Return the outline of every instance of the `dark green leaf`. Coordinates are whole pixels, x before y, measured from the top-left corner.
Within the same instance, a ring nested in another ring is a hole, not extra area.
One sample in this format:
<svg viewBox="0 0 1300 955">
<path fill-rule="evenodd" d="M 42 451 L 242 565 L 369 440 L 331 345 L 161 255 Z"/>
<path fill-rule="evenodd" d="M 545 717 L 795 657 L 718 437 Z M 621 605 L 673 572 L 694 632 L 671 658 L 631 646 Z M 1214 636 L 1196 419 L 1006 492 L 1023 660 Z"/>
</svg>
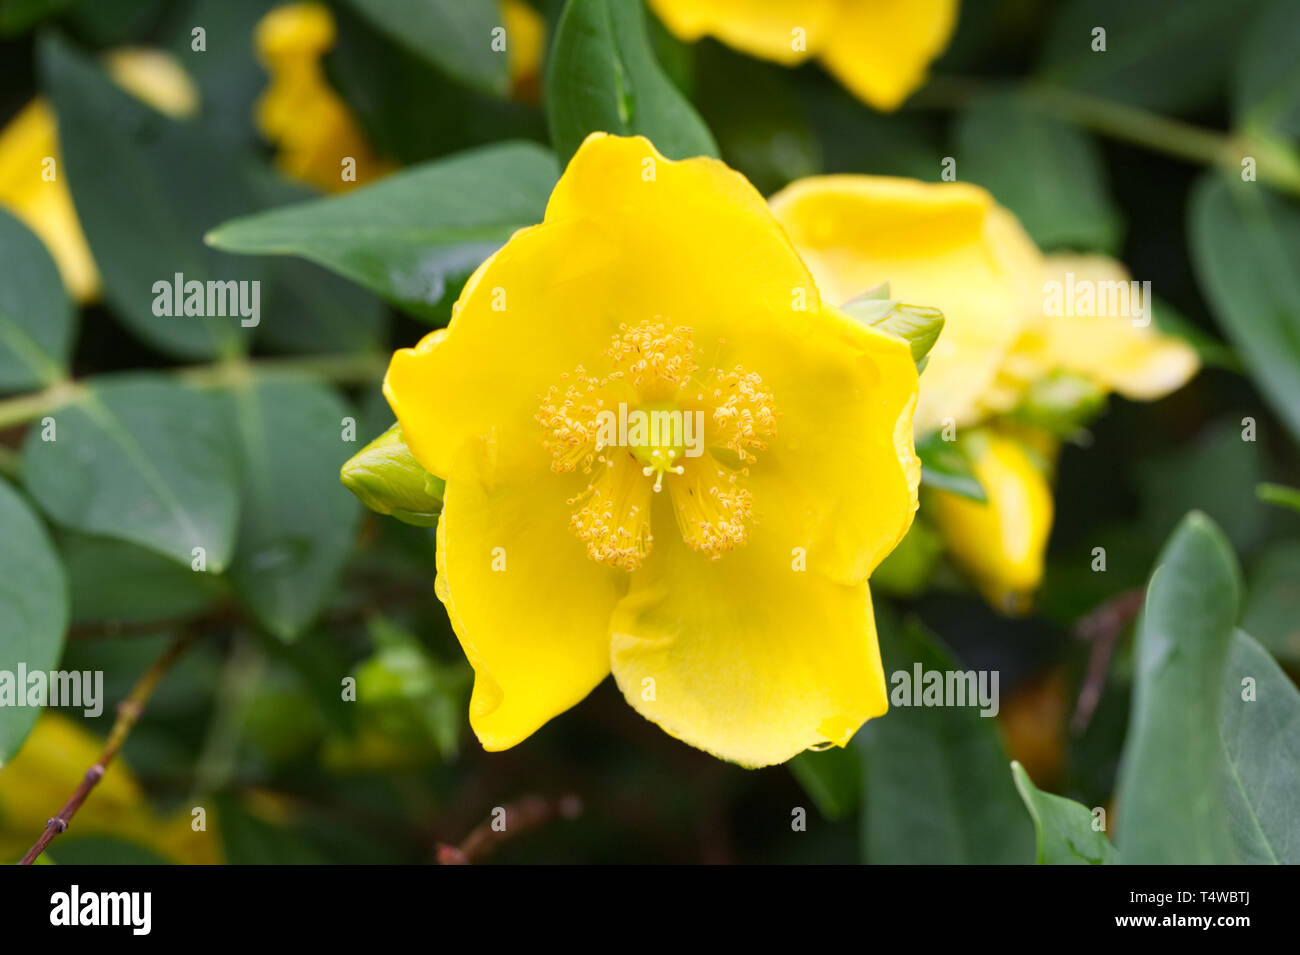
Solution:
<svg viewBox="0 0 1300 955">
<path fill-rule="evenodd" d="M 1300 864 L 1300 808 L 1295 797 L 1300 790 L 1300 692 L 1263 647 L 1245 632 L 1235 632 L 1223 682 L 1219 718 L 1219 730 L 1224 752 L 1223 777 L 1225 781 L 1231 833 L 1243 863 Z"/>
<path fill-rule="evenodd" d="M 1300 138 L 1300 70 L 1296 69 L 1295 37 L 1300 36 L 1300 6 L 1291 0 L 1275 0 L 1252 18 L 1237 56 L 1233 106 L 1236 120 L 1244 128 L 1251 131 L 1270 131 L 1295 139 Z"/>
<path fill-rule="evenodd" d="M 414 167 L 346 195 L 299 203 L 224 224 L 209 234 L 206 241 L 218 248 L 247 253 L 299 255 L 333 270 L 407 309 L 426 315 L 518 229 L 541 221 L 557 172 L 552 156 L 533 144 L 506 143 Z"/>
<path fill-rule="evenodd" d="M 1300 275 L 1296 251 L 1300 246 L 1300 214 L 1293 203 L 1257 184 L 1232 181 L 1207 173 L 1195 187 L 1191 203 L 1190 242 L 1198 280 L 1227 336 L 1233 342 L 1256 383 L 1294 434 L 1300 440 Z"/>
<path fill-rule="evenodd" d="M 895 705 L 900 696 L 911 700 L 916 666 L 945 675 L 962 669 L 924 628 L 913 621 L 898 627 L 877 606 L 877 622 L 885 672 L 891 697 L 890 713 L 869 721 L 853 740 L 862 759 L 864 808 L 861 822 L 863 856 L 866 862 L 882 864 L 1026 864 L 1034 857 L 1032 828 L 1007 770 L 1008 761 L 992 718 L 980 716 L 980 706 L 933 706 Z"/>
<path fill-rule="evenodd" d="M 1120 213 L 1110 197 L 1100 151 L 1085 132 L 1040 113 L 1013 95 L 996 94 L 979 98 L 960 116 L 956 129 L 957 177 L 987 187 L 999 201 L 1017 215 L 1036 243 L 1046 249 L 1063 248 L 1112 252 L 1118 247 L 1122 230 Z"/>
<path fill-rule="evenodd" d="M 0 527 L 4 536 L 0 552 L 0 673 L 6 673 L 16 682 L 20 663 L 29 672 L 48 671 L 57 665 L 62 653 L 68 620 L 68 591 L 64 571 L 45 529 L 22 498 L 5 482 L 0 480 Z M 17 753 L 40 713 L 40 707 L 17 705 L 17 696 L 0 707 L 0 768 Z M 27 685 L 14 685 L 9 688 L 14 694 L 25 694 Z"/>
<path fill-rule="evenodd" d="M 84 535 L 65 531 L 59 535 L 58 541 L 70 584 L 72 620 L 76 623 L 125 623 L 183 617 L 199 613 L 208 608 L 221 591 L 221 579 L 211 574 L 198 573 L 151 550 L 119 540 Z"/>
<path fill-rule="evenodd" d="M 1072 800 L 1039 790 L 1019 763 L 1013 761 L 1010 766 L 1015 783 L 1033 822 L 1037 843 L 1037 863 L 1052 865 L 1093 865 L 1114 863 L 1117 859 L 1115 849 L 1103 830 L 1094 830 L 1094 816 L 1088 808 Z"/>
<path fill-rule="evenodd" d="M 640 134 L 650 139 L 661 153 L 671 159 L 718 155 L 717 145 L 704 122 L 659 66 L 648 43 L 642 3 L 625 0 L 569 0 L 559 22 L 547 66 L 546 101 L 552 143 L 560 159 L 566 163 L 589 133 L 599 131 L 622 135 Z"/>
<path fill-rule="evenodd" d="M 311 621 L 331 592 L 353 538 L 360 511 L 358 503 L 337 480 L 338 470 L 352 447 L 342 440 L 343 419 L 352 415 L 332 390 L 308 380 L 258 379 L 228 396 L 243 452 L 243 507 L 237 551 L 229 573 L 238 591 L 260 622 L 280 639 L 293 639 Z"/>
<path fill-rule="evenodd" d="M 204 247 L 203 231 L 232 214 L 256 209 L 256 197 L 240 170 L 239 161 L 228 142 L 197 123 L 175 121 L 149 108 L 115 85 L 95 64 L 57 37 L 44 36 L 39 46 L 42 79 L 57 112 L 63 163 L 85 234 L 103 278 L 105 298 L 116 314 L 142 339 L 172 355 L 210 358 L 247 345 L 254 326 L 243 326 L 241 315 L 156 315 L 155 282 L 174 283 L 180 274 L 185 282 L 234 281 L 261 282 L 260 264 L 255 260 L 237 260 Z"/>
<path fill-rule="evenodd" d="M 204 548 L 207 572 L 221 572 L 231 557 L 237 520 L 238 458 L 218 404 L 209 396 L 162 377 L 140 374 L 94 379 L 75 402 L 55 412 L 51 441 L 44 426 L 32 427 L 25 441 L 22 461 L 23 479 L 34 499 L 58 523 L 73 530 L 137 543 L 191 567 L 198 547 Z"/>
<path fill-rule="evenodd" d="M 5 276 L 0 285 L 0 390 L 23 390 L 49 384 L 66 375 L 75 331 L 75 311 L 66 294 L 56 266 L 41 241 L 18 220 L 0 206 L 0 262 L 4 262 Z"/>
<path fill-rule="evenodd" d="M 351 7 L 394 40 L 463 83 L 491 92 L 504 93 L 508 85 L 508 62 L 505 50 L 493 49 L 493 29 L 503 26 L 499 0 L 348 0 Z"/>
<path fill-rule="evenodd" d="M 1130 729 L 1124 748 L 1117 787 L 1118 845 L 1125 864 L 1222 864 L 1237 861 L 1227 824 L 1226 797 L 1219 779 L 1220 756 L 1217 730 L 1225 669 L 1239 606 L 1239 573 L 1232 549 L 1220 530 L 1204 515 L 1194 512 L 1186 517 L 1162 550 L 1149 583 L 1135 645 L 1136 669 Z"/>
<path fill-rule="evenodd" d="M 1047 78 L 1074 89 L 1162 112 L 1187 112 L 1212 102 L 1224 85 L 1239 40 L 1261 0 L 1243 0 L 1229 5 L 1217 0 L 1149 0 L 1140 4 L 1125 0 L 1070 0 L 1056 12 L 1041 49 L 1041 65 Z M 1099 27 L 1105 29 L 1105 51 L 1093 50 L 1093 30 Z"/>
<path fill-rule="evenodd" d="M 857 810 L 860 801 L 861 769 L 855 751 L 849 748 L 831 747 L 821 752 L 806 751 L 797 755 L 787 764 L 798 782 L 811 797 L 824 817 L 832 821 L 845 819 Z"/>
</svg>

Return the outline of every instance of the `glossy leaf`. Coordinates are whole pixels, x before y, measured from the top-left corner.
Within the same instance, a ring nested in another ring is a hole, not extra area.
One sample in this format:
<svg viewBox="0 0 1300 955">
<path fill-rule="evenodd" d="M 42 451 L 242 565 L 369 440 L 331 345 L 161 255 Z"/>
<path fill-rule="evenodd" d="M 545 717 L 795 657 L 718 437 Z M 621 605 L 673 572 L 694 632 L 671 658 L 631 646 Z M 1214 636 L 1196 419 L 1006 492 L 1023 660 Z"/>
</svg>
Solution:
<svg viewBox="0 0 1300 955">
<path fill-rule="evenodd" d="M 1016 787 L 1033 822 L 1037 843 L 1037 863 L 1051 865 L 1094 865 L 1115 863 L 1116 852 L 1105 832 L 1094 828 L 1094 816 L 1088 808 L 1072 800 L 1038 789 L 1020 763 L 1012 761 L 1011 768 Z"/>
<path fill-rule="evenodd" d="M 1300 207 L 1256 183 L 1233 182 L 1209 173 L 1195 186 L 1190 209 L 1190 241 L 1197 277 L 1226 335 L 1233 342 L 1257 385 L 1296 438 L 1300 438 L 1300 270 L 1296 266 L 1296 249 L 1300 247 Z"/>
<path fill-rule="evenodd" d="M 229 573 L 238 592 L 260 622 L 280 639 L 294 639 L 311 621 L 330 594 L 351 545 L 361 506 L 337 480 L 338 470 L 353 446 L 342 440 L 343 419 L 351 413 L 331 389 L 308 380 L 267 378 L 253 381 L 225 396 L 240 444 L 243 463 L 242 512 L 237 551 Z"/>
<path fill-rule="evenodd" d="M 590 132 L 600 131 L 623 135 L 639 134 L 648 137 L 663 155 L 671 159 L 718 155 L 717 146 L 705 123 L 656 62 L 648 40 L 642 3 L 616 0 L 568 0 L 556 31 L 547 67 L 546 102 L 552 143 L 562 161 L 567 161 Z"/>
<path fill-rule="evenodd" d="M 0 390 L 27 390 L 51 383 L 66 374 L 76 328 L 74 309 L 65 291 L 55 264 L 42 243 L 25 225 L 0 207 L 0 262 L 4 262 L 5 276 L 0 285 Z"/>
<path fill-rule="evenodd" d="M 21 496 L 9 484 L 0 480 L 0 525 L 4 539 L 0 551 L 0 674 L 6 674 L 13 682 L 8 692 L 24 695 L 29 687 L 17 683 L 20 665 L 29 673 L 52 670 L 61 658 L 68 620 L 68 593 L 66 575 L 45 529 Z M 0 768 L 18 751 L 41 712 L 40 706 L 20 705 L 16 695 L 0 706 Z"/>
<path fill-rule="evenodd" d="M 1123 862 L 1133 864 L 1222 864 L 1237 861 L 1227 823 L 1225 791 L 1219 781 L 1220 758 L 1217 733 L 1222 685 L 1239 604 L 1239 573 L 1231 547 L 1217 526 L 1197 511 L 1185 518 L 1162 550 L 1150 580 L 1135 645 L 1135 677 L 1131 720 L 1117 784 L 1118 844 Z"/>
<path fill-rule="evenodd" d="M 1300 789 L 1300 691 L 1259 643 L 1242 631 L 1235 632 L 1222 688 L 1218 728 L 1223 746 L 1223 766 L 1230 830 L 1241 860 L 1246 863 L 1300 864 L 1300 807 L 1295 798 Z"/>
<path fill-rule="evenodd" d="M 201 547 L 207 572 L 220 572 L 231 558 L 238 512 L 238 459 L 219 408 L 212 397 L 157 375 L 137 374 L 94 379 L 73 403 L 53 413 L 50 427 L 40 424 L 29 431 L 23 447 L 22 477 L 34 499 L 58 523 L 72 530 L 134 542 L 191 567 Z"/>
<path fill-rule="evenodd" d="M 558 173 L 551 155 L 533 144 L 505 143 L 413 167 L 345 195 L 293 204 L 223 224 L 208 234 L 207 242 L 214 247 L 240 253 L 295 255 L 308 259 L 363 285 L 394 303 L 426 317 L 516 230 L 540 222 Z"/>
</svg>

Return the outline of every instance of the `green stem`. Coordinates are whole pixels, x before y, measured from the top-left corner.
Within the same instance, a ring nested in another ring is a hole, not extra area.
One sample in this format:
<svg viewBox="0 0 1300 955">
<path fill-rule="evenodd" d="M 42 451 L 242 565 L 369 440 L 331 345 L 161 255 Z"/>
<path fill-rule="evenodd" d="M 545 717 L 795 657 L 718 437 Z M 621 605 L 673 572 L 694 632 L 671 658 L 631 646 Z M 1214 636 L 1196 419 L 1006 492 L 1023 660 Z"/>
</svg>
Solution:
<svg viewBox="0 0 1300 955">
<path fill-rule="evenodd" d="M 1039 81 L 1031 81 L 1015 89 L 1026 106 L 1078 127 L 1195 164 L 1209 166 L 1239 173 L 1243 157 L 1255 157 L 1258 178 L 1283 191 L 1300 196 L 1300 169 L 1291 156 L 1280 153 L 1277 145 L 1242 133 L 1234 134 L 1208 129 L 1125 104 Z M 1000 84 L 962 77 L 934 77 L 912 101 L 916 106 L 945 109 L 961 108 L 978 95 L 1001 88 Z"/>
<path fill-rule="evenodd" d="M 254 375 L 306 375 L 341 384 L 371 382 L 382 376 L 386 359 L 381 354 L 365 353 L 353 355 L 331 355 L 251 360 L 230 358 L 207 364 L 173 368 L 169 372 L 180 380 L 196 387 L 223 387 L 248 381 Z M 84 397 L 86 387 L 83 383 L 61 382 L 40 391 L 0 400 L 0 430 L 32 421 Z"/>
</svg>

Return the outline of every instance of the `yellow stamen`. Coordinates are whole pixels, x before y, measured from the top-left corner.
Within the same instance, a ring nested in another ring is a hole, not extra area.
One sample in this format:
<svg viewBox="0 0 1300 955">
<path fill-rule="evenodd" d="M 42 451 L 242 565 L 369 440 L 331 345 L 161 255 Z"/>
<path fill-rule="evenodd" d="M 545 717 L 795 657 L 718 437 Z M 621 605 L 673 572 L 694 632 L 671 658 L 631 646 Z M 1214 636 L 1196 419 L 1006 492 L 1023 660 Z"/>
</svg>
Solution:
<svg viewBox="0 0 1300 955">
<path fill-rule="evenodd" d="M 745 543 L 753 498 L 743 483 L 755 456 L 775 434 L 778 414 L 759 374 L 737 366 L 724 371 L 715 368 L 699 374 L 690 327 L 673 326 L 658 317 L 635 326 L 622 325 L 605 355 L 613 367 L 603 378 L 580 366 L 544 395 L 536 419 L 544 431 L 542 443 L 552 456 L 552 471 L 596 473 L 587 488 L 568 503 L 578 506 L 569 523 L 592 559 L 632 572 L 641 565 L 651 548 L 650 509 L 654 494 L 668 488 L 680 532 L 688 546 L 715 559 Z M 626 420 L 629 406 L 637 414 L 662 416 L 683 426 L 635 437 Z M 685 421 L 708 421 L 712 434 L 686 439 Z M 621 415 L 622 435 L 611 440 L 611 427 L 602 428 L 602 415 Z M 710 448 L 721 453 L 728 463 L 717 460 Z"/>
</svg>

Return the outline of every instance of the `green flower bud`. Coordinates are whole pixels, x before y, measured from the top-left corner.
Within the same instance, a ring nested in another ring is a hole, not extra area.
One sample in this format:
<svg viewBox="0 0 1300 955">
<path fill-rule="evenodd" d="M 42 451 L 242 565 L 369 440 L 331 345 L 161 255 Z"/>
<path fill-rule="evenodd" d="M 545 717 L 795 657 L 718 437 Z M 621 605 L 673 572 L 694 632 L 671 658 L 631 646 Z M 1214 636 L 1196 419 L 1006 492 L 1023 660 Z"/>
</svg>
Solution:
<svg viewBox="0 0 1300 955">
<path fill-rule="evenodd" d="M 424 470 L 407 448 L 399 425 L 395 424 L 342 466 L 341 482 L 369 508 L 379 513 L 392 516 L 406 523 L 425 527 L 436 525 L 441 510 L 444 487 L 444 481 Z"/>
<path fill-rule="evenodd" d="M 843 305 L 842 310 L 864 324 L 886 331 L 908 342 L 919 371 L 923 369 L 927 355 L 936 342 L 946 320 L 938 308 L 908 305 L 888 298 L 888 285 L 883 285 Z"/>
</svg>

